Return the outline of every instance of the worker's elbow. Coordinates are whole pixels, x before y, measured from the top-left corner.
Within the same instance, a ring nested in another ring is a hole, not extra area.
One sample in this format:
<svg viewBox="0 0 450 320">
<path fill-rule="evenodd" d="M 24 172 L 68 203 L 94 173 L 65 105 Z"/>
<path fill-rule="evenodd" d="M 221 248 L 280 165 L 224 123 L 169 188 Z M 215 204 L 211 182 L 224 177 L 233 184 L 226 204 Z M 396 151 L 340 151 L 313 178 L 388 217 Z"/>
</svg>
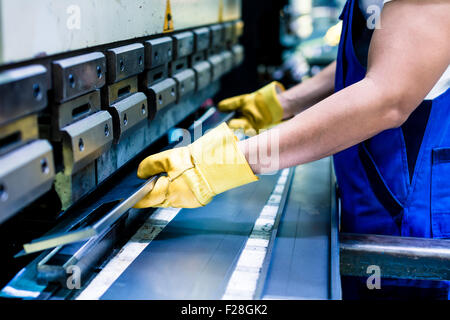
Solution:
<svg viewBox="0 0 450 320">
<path fill-rule="evenodd" d="M 397 128 L 403 125 L 409 117 L 414 108 L 415 102 L 413 101 L 408 93 L 397 86 L 386 85 L 386 83 L 377 83 L 370 79 L 366 79 L 371 82 L 371 85 L 376 93 L 374 96 L 378 101 L 377 103 L 383 122 L 384 129 L 388 129 Z"/>
<path fill-rule="evenodd" d="M 406 121 L 411 113 L 406 111 L 407 109 L 400 104 L 402 103 L 394 103 L 385 109 L 384 113 L 386 121 L 387 127 L 386 129 L 390 129 L 397 128 L 401 127 Z"/>
</svg>

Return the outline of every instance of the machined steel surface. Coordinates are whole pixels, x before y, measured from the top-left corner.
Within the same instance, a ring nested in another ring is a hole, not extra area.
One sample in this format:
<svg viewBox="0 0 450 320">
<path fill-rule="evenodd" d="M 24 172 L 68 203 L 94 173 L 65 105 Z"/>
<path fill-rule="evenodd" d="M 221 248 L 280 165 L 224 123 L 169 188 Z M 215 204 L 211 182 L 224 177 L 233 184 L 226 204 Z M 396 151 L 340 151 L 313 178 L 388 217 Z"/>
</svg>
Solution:
<svg viewBox="0 0 450 320">
<path fill-rule="evenodd" d="M 68 171 L 68 172 L 63 171 L 56 173 L 54 186 L 61 202 L 61 209 L 66 210 L 75 203 L 87 194 L 93 191 L 97 187 L 96 170 L 96 162 L 92 162 L 75 172 Z"/>
<path fill-rule="evenodd" d="M 210 57 L 209 58 L 208 60 L 211 65 L 212 75 L 212 81 L 215 81 L 219 79 L 224 73 L 224 61 L 223 56 L 218 54 L 219 55 L 214 55 Z"/>
<path fill-rule="evenodd" d="M 138 92 L 138 79 L 137 75 L 132 77 L 107 86 L 103 87 L 101 91 L 102 99 L 102 106 L 109 106 L 115 102 L 119 100 L 129 96 L 134 93 Z"/>
<path fill-rule="evenodd" d="M 169 63 L 169 72 L 171 76 L 172 76 L 187 69 L 189 65 L 189 61 L 188 57 L 183 57 Z"/>
<path fill-rule="evenodd" d="M 116 48 L 106 50 L 107 64 L 107 79 L 109 84 L 117 82 L 138 74 L 144 71 L 144 45 L 140 43 L 136 43 Z"/>
<path fill-rule="evenodd" d="M 144 78 L 143 79 L 142 83 L 143 87 L 147 88 L 156 83 L 165 80 L 168 76 L 168 64 L 164 64 L 164 65 L 159 66 L 149 70 L 146 70 L 142 78 Z"/>
<path fill-rule="evenodd" d="M 52 147 L 46 140 L 37 140 L 8 153 L 0 157 L 0 222 L 2 222 L 49 190 L 52 185 L 55 173 L 53 159 Z"/>
<path fill-rule="evenodd" d="M 144 43 L 145 47 L 145 67 L 148 69 L 152 69 L 159 66 L 169 63 L 173 58 L 173 42 L 171 37 L 162 37 L 158 38 L 149 40 Z"/>
<path fill-rule="evenodd" d="M 86 54 L 69 58 L 54 61 L 52 66 L 53 72 L 53 82 L 54 96 L 56 101 L 61 103 L 102 87 L 105 83 L 106 59 L 103 53 L 96 52 Z"/>
<path fill-rule="evenodd" d="M 194 49 L 196 53 L 209 49 L 210 45 L 210 31 L 208 28 L 204 27 L 193 30 L 194 36 Z"/>
<path fill-rule="evenodd" d="M 244 247 L 253 228 L 254 224 L 271 193 L 279 175 L 271 175 L 261 176 L 259 182 L 251 184 L 226 192 L 215 197 L 213 201 L 204 207 L 195 209 L 183 209 L 144 250 L 121 275 L 106 292 L 101 298 L 102 300 L 159 299 L 221 299 L 224 293 L 240 253 Z"/>
<path fill-rule="evenodd" d="M 78 230 L 73 230 L 59 234 L 48 235 L 42 238 L 36 239 L 29 243 L 23 245 L 25 254 L 28 254 L 41 251 L 48 249 L 57 247 L 72 243 L 79 242 L 101 234 L 106 231 L 131 208 L 146 195 L 152 190 L 158 177 L 157 175 L 149 179 L 138 188 L 128 197 L 120 202 L 120 198 L 115 201 L 119 202 L 112 210 L 108 212 L 92 225 Z"/>
<path fill-rule="evenodd" d="M 235 45 L 232 47 L 233 59 L 234 60 L 233 62 L 235 67 L 236 67 L 242 64 L 244 59 L 244 49 L 242 45 Z"/>
<path fill-rule="evenodd" d="M 106 150 L 110 148 L 113 140 L 113 125 L 111 115 L 106 111 L 100 111 L 83 119 L 63 128 L 61 131 L 63 139 L 63 148 L 64 170 L 64 174 L 70 174 L 78 171 L 96 159 Z"/>
<path fill-rule="evenodd" d="M 173 77 L 177 83 L 177 102 L 180 102 L 182 98 L 194 92 L 196 88 L 196 84 L 195 73 L 192 69 L 187 69 L 187 70 L 180 72 L 173 76 Z"/>
<path fill-rule="evenodd" d="M 348 234 L 342 233 L 339 238 L 340 244 L 340 270 L 342 275 L 361 276 L 368 277 L 368 267 L 374 265 L 380 268 L 382 277 L 391 278 L 432 280 L 450 280 L 450 240 L 400 237 L 376 235 L 368 235 Z"/>
<path fill-rule="evenodd" d="M 39 134 L 38 131 L 38 124 L 37 115 L 36 114 L 27 116 L 6 125 L 0 126 L 0 155 L 5 154 L 14 149 L 29 142 L 29 141 L 37 139 Z"/>
<path fill-rule="evenodd" d="M 113 118 L 114 130 L 113 129 L 115 143 L 119 143 L 120 140 L 128 134 L 134 131 L 138 126 L 143 124 L 143 121 L 148 119 L 147 97 L 142 92 L 138 92 L 124 99 L 112 104 L 112 105 L 106 109 L 110 112 Z"/>
<path fill-rule="evenodd" d="M 224 45 L 224 27 L 222 24 L 218 24 L 210 27 L 211 43 L 211 47 L 214 48 L 222 48 Z"/>
<path fill-rule="evenodd" d="M 330 222 L 332 213 L 332 193 L 334 189 L 330 157 L 318 161 L 296 167 L 294 178 L 281 221 L 278 230 L 276 239 L 273 247 L 271 260 L 265 285 L 261 297 L 265 299 L 314 299 L 318 300 L 334 298 L 331 289 L 334 285 L 331 275 L 331 254 L 333 250 L 330 239 L 331 229 Z"/>
<path fill-rule="evenodd" d="M 169 105 L 176 101 L 176 82 L 173 78 L 168 78 L 149 87 L 145 92 L 148 98 L 149 103 L 148 108 L 149 106 L 149 115 L 154 116 L 156 112 Z"/>
<path fill-rule="evenodd" d="M 231 51 L 223 51 L 221 54 L 221 55 L 223 59 L 223 73 L 225 74 L 229 72 L 233 69 L 234 65 L 233 55 L 232 55 Z"/>
<path fill-rule="evenodd" d="M 205 61 L 203 61 L 193 66 L 196 76 L 196 90 L 200 90 L 204 88 L 210 84 L 212 77 L 211 64 Z"/>
<path fill-rule="evenodd" d="M 193 53 L 194 51 L 194 35 L 192 32 L 189 31 L 185 32 L 175 34 L 172 36 L 173 42 L 173 58 L 176 60 L 189 55 Z"/>
<path fill-rule="evenodd" d="M 224 28 L 224 40 L 227 45 L 232 44 L 235 38 L 236 38 L 235 33 L 235 27 L 234 23 L 230 22 L 228 22 L 223 24 Z"/>
<path fill-rule="evenodd" d="M 56 140 L 58 141 L 61 139 L 60 132 L 64 127 L 87 117 L 101 110 L 100 90 L 96 90 L 92 92 L 69 101 L 62 104 L 54 104 L 52 107 L 52 112 L 51 123 L 53 132 L 52 135 L 52 140 Z"/>
<path fill-rule="evenodd" d="M 24 116 L 42 110 L 47 104 L 47 99 L 48 81 L 49 75 L 46 68 L 41 65 L 31 65 L 25 67 L 17 68 L 0 72 L 0 126 Z"/>
</svg>

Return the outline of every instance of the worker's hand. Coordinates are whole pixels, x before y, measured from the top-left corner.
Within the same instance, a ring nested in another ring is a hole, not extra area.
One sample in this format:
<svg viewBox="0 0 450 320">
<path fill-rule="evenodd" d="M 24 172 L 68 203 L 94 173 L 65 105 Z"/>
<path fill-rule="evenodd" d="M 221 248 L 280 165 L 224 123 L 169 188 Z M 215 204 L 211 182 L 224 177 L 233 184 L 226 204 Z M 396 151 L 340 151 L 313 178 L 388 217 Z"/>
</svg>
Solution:
<svg viewBox="0 0 450 320">
<path fill-rule="evenodd" d="M 141 162 L 138 169 L 138 178 L 147 179 L 157 174 L 167 173 L 167 176 L 163 176 L 158 179 L 153 190 L 148 195 L 135 205 L 136 208 L 157 207 L 169 207 L 192 208 L 203 206 L 210 202 L 215 195 L 230 189 L 258 180 L 252 171 L 242 152 L 238 149 L 237 139 L 228 126 L 224 123 L 206 134 L 191 145 L 170 150 L 150 156 Z"/>
<path fill-rule="evenodd" d="M 280 93 L 285 90 L 282 84 L 274 82 L 253 93 L 239 96 L 227 99 L 220 102 L 218 107 L 221 112 L 237 111 L 237 117 L 229 122 L 229 125 L 231 129 L 257 130 L 265 128 L 270 125 L 275 124 L 281 121 L 283 117 L 283 109 L 277 97 L 277 93 Z"/>
</svg>

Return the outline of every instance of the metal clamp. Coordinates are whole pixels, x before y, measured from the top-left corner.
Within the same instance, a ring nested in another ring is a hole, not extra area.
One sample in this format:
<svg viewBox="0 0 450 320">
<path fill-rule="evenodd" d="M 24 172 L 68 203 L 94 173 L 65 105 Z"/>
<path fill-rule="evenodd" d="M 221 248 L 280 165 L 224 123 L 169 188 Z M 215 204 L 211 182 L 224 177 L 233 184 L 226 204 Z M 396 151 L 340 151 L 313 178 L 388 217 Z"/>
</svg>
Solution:
<svg viewBox="0 0 450 320">
<path fill-rule="evenodd" d="M 47 92 L 48 88 L 47 83 L 49 82 L 47 70 L 43 65 L 32 65 L 31 66 L 23 67 L 0 72 L 0 125 L 13 121 L 28 114 L 37 112 L 43 109 L 47 104 Z"/>
<path fill-rule="evenodd" d="M 210 84 L 212 75 L 211 70 L 211 64 L 205 61 L 198 63 L 193 67 L 196 75 L 196 90 L 200 90 L 206 87 Z"/>
<path fill-rule="evenodd" d="M 210 31 L 208 28 L 205 27 L 193 30 L 194 36 L 194 50 L 196 53 L 207 50 L 210 46 L 210 42 L 211 38 Z"/>
<path fill-rule="evenodd" d="M 232 51 L 225 51 L 221 53 L 221 55 L 223 59 L 223 73 L 225 74 L 229 72 L 233 69 L 234 65 L 234 63 L 233 54 L 230 52 Z"/>
<path fill-rule="evenodd" d="M 125 79 L 143 72 L 144 70 L 144 45 L 137 43 L 128 45 L 116 48 L 110 49 L 106 51 L 107 63 L 108 70 L 107 73 L 108 83 L 111 84 Z"/>
<path fill-rule="evenodd" d="M 175 60 L 185 57 L 193 53 L 194 51 L 194 35 L 192 32 L 186 31 L 188 32 L 183 32 L 172 36 L 173 42 L 173 56 Z"/>
<path fill-rule="evenodd" d="M 223 63 L 224 61 L 223 57 L 220 55 L 214 55 L 210 57 L 209 58 L 208 60 L 211 65 L 212 75 L 212 82 L 218 80 L 224 73 Z"/>
<path fill-rule="evenodd" d="M 179 103 L 183 97 L 195 91 L 196 85 L 195 73 L 192 69 L 188 69 L 184 71 L 177 74 L 173 77 L 177 83 L 177 103 Z"/>
<path fill-rule="evenodd" d="M 64 169 L 65 174 L 71 174 L 80 170 L 97 158 L 105 151 L 110 148 L 113 140 L 113 125 L 111 115 L 106 111 L 100 111 L 90 116 L 63 128 L 61 132 L 62 133 Z"/>
<path fill-rule="evenodd" d="M 107 109 L 113 117 L 114 130 L 114 137 L 115 143 L 119 143 L 120 139 L 130 133 L 146 120 L 148 116 L 147 97 L 143 93 L 139 92 L 131 95 L 131 96 L 113 104 L 109 107 Z"/>
<path fill-rule="evenodd" d="M 20 146 L 25 144 L 30 141 L 37 139 L 39 134 L 37 114 L 32 114 L 34 115 L 27 116 L 6 125 L 0 127 L 0 155 L 4 154 Z"/>
<path fill-rule="evenodd" d="M 60 131 L 65 127 L 72 123 L 76 122 L 85 118 L 101 110 L 100 90 L 97 90 L 88 94 L 62 104 L 53 106 L 52 119 L 52 141 L 61 141 Z"/>
<path fill-rule="evenodd" d="M 142 86 L 146 88 L 158 82 L 162 81 L 168 77 L 168 65 L 166 64 L 146 71 L 143 75 L 141 79 L 142 79 Z"/>
<path fill-rule="evenodd" d="M 210 27 L 211 37 L 211 47 L 214 48 L 222 47 L 224 43 L 224 26 L 220 24 L 216 25 L 214 25 Z"/>
<path fill-rule="evenodd" d="M 147 69 L 151 69 L 161 65 L 166 64 L 172 60 L 173 52 L 173 45 L 172 40 L 169 36 L 160 38 L 149 40 L 144 43 L 145 47 L 145 66 Z"/>
<path fill-rule="evenodd" d="M 109 106 L 114 103 L 129 96 L 134 93 L 138 92 L 138 76 L 133 77 L 129 78 L 107 86 L 101 89 L 102 99 L 102 104 L 105 106 Z"/>
<path fill-rule="evenodd" d="M 77 97 L 89 92 L 103 87 L 105 83 L 106 59 L 102 53 L 98 52 L 82 55 L 60 60 L 53 61 L 53 81 L 55 100 L 60 103 Z"/>
<path fill-rule="evenodd" d="M 235 38 L 235 27 L 234 23 L 230 22 L 226 22 L 228 23 L 224 23 L 224 40 L 227 45 L 230 44 L 232 44 Z"/>
<path fill-rule="evenodd" d="M 146 93 L 148 100 L 148 104 L 150 120 L 151 118 L 152 120 L 156 112 L 169 105 L 176 102 L 176 82 L 173 78 L 169 78 L 151 86 L 151 87 L 147 88 Z"/>
<path fill-rule="evenodd" d="M 232 48 L 233 57 L 234 61 L 234 67 L 238 67 L 239 66 L 243 63 L 244 57 L 244 49 L 242 45 L 234 45 Z"/>
<path fill-rule="evenodd" d="M 28 144 L 5 155 L 0 158 L 0 223 L 4 221 L 45 193 L 51 188 L 55 174 L 52 147 L 46 140 L 38 140 Z"/>
<path fill-rule="evenodd" d="M 188 63 L 188 57 L 184 57 L 177 60 L 173 61 L 169 64 L 169 71 L 171 76 L 172 76 L 187 69 L 189 64 Z"/>
</svg>

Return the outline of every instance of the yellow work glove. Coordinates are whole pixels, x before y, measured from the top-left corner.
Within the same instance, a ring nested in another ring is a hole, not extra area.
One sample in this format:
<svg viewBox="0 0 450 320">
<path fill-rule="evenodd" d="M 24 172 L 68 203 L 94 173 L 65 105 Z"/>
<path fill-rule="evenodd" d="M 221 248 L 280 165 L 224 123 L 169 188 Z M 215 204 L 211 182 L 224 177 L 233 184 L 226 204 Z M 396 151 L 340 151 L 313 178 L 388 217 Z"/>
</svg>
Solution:
<svg viewBox="0 0 450 320">
<path fill-rule="evenodd" d="M 142 161 L 139 166 L 137 176 L 142 179 L 147 179 L 157 174 L 166 173 L 167 175 L 159 178 L 151 192 L 134 206 L 135 208 L 162 207 L 194 208 L 203 206 L 210 202 L 214 196 L 227 190 L 258 180 L 252 171 L 243 153 L 239 150 L 236 137 L 224 122 L 223 124 L 212 130 L 189 146 L 172 149 L 151 156 Z"/>
<path fill-rule="evenodd" d="M 277 97 L 277 93 L 283 92 L 285 90 L 282 84 L 273 81 L 272 83 L 251 94 L 242 95 L 224 100 L 219 103 L 218 108 L 221 112 L 237 111 L 237 117 L 229 122 L 230 129 L 242 129 L 247 130 L 252 129 L 257 130 L 265 128 L 270 125 L 278 123 L 283 119 L 283 109 Z"/>
</svg>

